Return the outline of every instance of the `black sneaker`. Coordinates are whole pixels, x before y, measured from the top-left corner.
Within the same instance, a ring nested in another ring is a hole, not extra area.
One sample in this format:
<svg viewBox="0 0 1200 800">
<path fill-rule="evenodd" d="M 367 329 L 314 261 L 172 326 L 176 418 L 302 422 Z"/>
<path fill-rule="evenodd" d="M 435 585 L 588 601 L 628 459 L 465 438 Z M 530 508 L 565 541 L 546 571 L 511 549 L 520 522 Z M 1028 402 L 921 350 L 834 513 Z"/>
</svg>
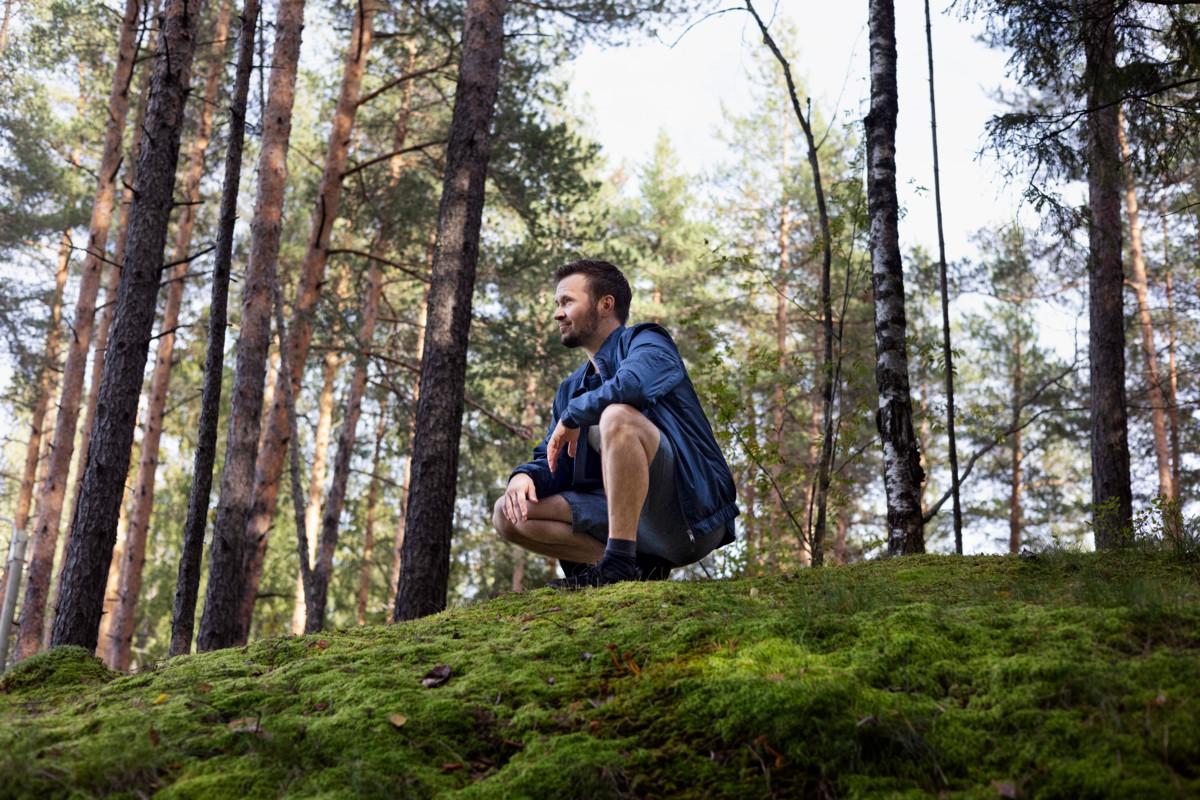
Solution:
<svg viewBox="0 0 1200 800">
<path fill-rule="evenodd" d="M 636 581 L 641 579 L 641 571 L 632 559 L 627 563 L 617 559 L 605 558 L 595 565 L 589 566 L 577 574 L 561 579 L 552 580 L 547 585 L 551 588 L 563 590 L 577 590 L 586 588 L 603 586 L 625 581 Z"/>
<path fill-rule="evenodd" d="M 641 581 L 653 581 L 668 580 L 674 564 L 660 557 L 640 552 L 637 556 L 637 562 L 641 575 Z"/>
</svg>

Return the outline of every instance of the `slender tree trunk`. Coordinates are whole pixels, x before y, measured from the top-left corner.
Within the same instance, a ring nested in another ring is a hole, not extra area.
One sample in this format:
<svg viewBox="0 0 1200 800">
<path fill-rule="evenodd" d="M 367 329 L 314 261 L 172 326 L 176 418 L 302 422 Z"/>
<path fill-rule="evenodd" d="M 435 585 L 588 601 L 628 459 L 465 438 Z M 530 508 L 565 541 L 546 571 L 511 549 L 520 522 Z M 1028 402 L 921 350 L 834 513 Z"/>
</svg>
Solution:
<svg viewBox="0 0 1200 800">
<path fill-rule="evenodd" d="M 785 448 L 788 436 L 784 432 L 786 416 L 786 397 L 784 384 L 789 378 L 787 366 L 788 321 L 787 304 L 788 279 L 790 272 L 790 224 L 788 203 L 785 193 L 781 191 L 779 220 L 777 228 L 777 245 L 779 253 L 778 276 L 775 286 L 776 375 L 772 401 L 772 442 L 775 447 L 777 461 L 771 467 L 773 477 L 780 488 L 785 459 Z M 781 174 L 786 174 L 789 159 L 788 134 L 786 124 L 781 132 L 781 159 L 782 165 Z M 777 491 L 774 496 L 775 516 L 781 526 L 786 519 L 783 497 Z M 808 542 L 803 543 L 803 550 L 808 552 Z"/>
<path fill-rule="evenodd" d="M 379 492 L 382 444 L 387 431 L 387 406 L 385 398 L 380 404 L 372 461 L 372 474 L 368 489 L 365 519 L 364 541 L 360 571 L 357 601 L 357 624 L 366 625 L 370 594 L 371 575 L 374 558 L 375 530 Z"/>
<path fill-rule="evenodd" d="M 1125 348 L 1124 339 L 1121 198 L 1122 190 L 1118 111 L 1117 42 L 1115 27 L 1116 3 L 1111 0 L 1092 0 L 1085 4 L 1084 50 L 1086 59 L 1085 80 L 1088 90 L 1087 141 L 1089 212 L 1089 349 L 1092 489 L 1095 542 L 1097 549 L 1121 546 L 1132 527 L 1132 499 L 1127 427 Z"/>
<path fill-rule="evenodd" d="M 312 215 L 308 245 L 303 259 L 287 345 L 289 370 L 280 374 L 279 380 L 290 380 L 293 396 L 298 395 L 313 333 L 313 315 L 325 277 L 330 237 L 339 209 L 343 176 L 348 160 L 350 141 L 373 31 L 373 20 L 378 8 L 376 0 L 362 0 L 357 7 L 346 56 L 339 96 L 334 115 L 317 202 Z M 278 401 L 272 408 L 266 425 L 267 433 L 256 464 L 253 511 L 247 523 L 246 538 L 265 553 L 289 441 L 286 411 Z M 248 635 L 250 619 L 245 609 L 252 611 L 261 577 L 262 558 L 254 558 L 244 584 L 241 641 Z M 277 387 L 277 397 L 283 396 Z"/>
<path fill-rule="evenodd" d="M 115 192 L 115 181 L 121 158 L 121 140 L 129 102 L 128 86 L 134 62 L 140 0 L 126 0 L 119 35 L 116 66 L 111 86 L 108 119 L 90 224 L 87 251 L 82 268 L 74 321 L 63 372 L 63 380 L 47 477 L 41 489 L 40 508 L 33 532 L 33 545 L 29 565 L 29 576 L 20 617 L 18 656 L 23 658 L 37 651 L 42 639 L 44 619 L 65 494 L 70 471 L 84 375 Z"/>
<path fill-rule="evenodd" d="M 224 72 L 226 47 L 231 11 L 231 0 L 221 0 L 212 32 L 212 53 L 205 80 L 205 89 L 184 183 L 185 204 L 177 222 L 174 255 L 175 267 L 169 272 L 166 302 L 162 317 L 150 387 L 127 539 L 120 565 L 119 600 L 115 612 L 106 662 L 111 670 L 128 670 L 137 602 L 139 596 L 154 495 L 159 449 L 172 367 L 176 328 L 183 297 L 184 282 L 190 266 L 189 259 L 196 214 L 201 199 L 200 188 L 218 95 Z"/>
<path fill-rule="evenodd" d="M 906 327 L 902 262 L 898 242 L 898 204 L 896 192 L 895 134 L 897 111 L 895 19 L 892 0 L 869 0 L 871 87 L 871 108 L 866 120 L 868 171 L 867 175 L 875 330 L 876 380 L 879 396 L 876 418 L 883 448 L 884 481 L 887 504 L 887 530 L 888 552 L 892 555 L 924 552 L 919 488 L 924 477 L 912 424 L 912 408 L 905 337 Z"/>
<path fill-rule="evenodd" d="M 0 55 L 7 49 L 8 33 L 12 16 L 12 8 L 14 4 L 14 0 L 5 0 L 2 20 L 0 20 Z"/>
<path fill-rule="evenodd" d="M 321 517 L 322 502 L 332 427 L 334 400 L 334 388 L 340 360 L 337 353 L 331 350 L 326 352 L 324 359 L 322 387 L 318 402 L 318 422 L 314 437 L 312 461 L 310 471 L 309 491 L 304 514 L 305 529 L 308 533 L 308 559 L 315 562 L 318 546 L 317 533 Z M 306 632 L 306 596 L 302 571 L 297 573 L 292 620 L 292 633 L 298 635 Z"/>
<path fill-rule="evenodd" d="M 948 455 L 951 471 L 951 482 L 955 551 L 959 555 L 963 554 L 962 533 L 962 516 L 960 499 L 957 448 L 955 430 L 954 377 L 950 327 L 947 270 L 943 227 L 934 78 L 934 66 L 931 21 L 929 2 L 925 0 L 924 7 L 926 26 L 930 100 L 930 112 L 933 161 L 935 206 L 938 235 L 939 259 L 939 283 L 942 318 L 943 359 L 945 364 L 945 379 Z"/>
<path fill-rule="evenodd" d="M 539 386 L 537 373 L 531 369 L 526 375 L 525 394 L 527 400 L 522 416 L 521 424 L 530 431 L 536 431 L 539 419 L 538 406 L 536 399 Z M 526 567 L 526 551 L 519 547 L 513 547 L 511 551 L 514 557 L 514 568 L 511 585 L 513 592 L 523 592 Z M 540 343 L 535 349 L 533 355 L 533 363 L 539 363 L 545 358 Z M 538 302 L 538 307 L 545 307 L 549 298 L 539 295 Z"/>
<path fill-rule="evenodd" d="M 201 0 L 171 0 L 165 11 L 162 35 L 151 86 L 151 100 L 146 119 L 128 238 L 107 363 L 100 387 L 97 416 L 80 496 L 65 557 L 62 587 L 51 645 L 79 644 L 92 650 L 96 645 L 106 575 L 112 556 L 122 492 L 127 474 L 138 403 L 163 267 L 162 259 L 171 207 L 195 37 L 202 6 Z"/>
<path fill-rule="evenodd" d="M 1023 360 L 1021 334 L 1015 327 L 1012 345 L 1011 412 L 1010 425 L 1013 431 L 1010 438 L 1011 472 L 1009 507 L 1009 552 L 1015 554 L 1020 552 L 1022 537 L 1023 512 L 1022 505 L 1022 464 L 1023 460 L 1022 439 L 1022 431 L 1020 425 L 1020 413 L 1022 406 L 1023 384 Z"/>
<path fill-rule="evenodd" d="M 401 475 L 401 493 L 402 503 L 397 523 L 397 527 L 393 545 L 393 557 L 388 608 L 394 609 L 400 584 L 402 569 L 403 547 L 406 536 L 407 508 L 410 496 L 413 440 L 416 428 L 416 411 L 419 404 L 421 394 L 420 375 L 414 379 L 412 407 L 410 409 L 409 422 L 410 439 L 409 444 L 409 455 L 405 458 Z M 417 329 L 417 341 L 414 359 L 418 364 L 423 360 L 428 314 L 428 302 L 429 294 L 428 289 L 424 292 L 419 308 L 419 315 Z"/>
<path fill-rule="evenodd" d="M 203 651 L 232 646 L 242 639 L 240 607 L 248 560 L 256 543 L 246 540 L 246 523 L 252 509 L 254 464 L 257 456 L 263 400 L 263 385 L 270 342 L 272 289 L 279 254 L 288 151 L 305 0 L 280 0 L 276 18 L 276 37 L 271 62 L 269 95 L 264 115 L 255 211 L 251 229 L 250 257 L 244 281 L 242 312 L 225 459 L 211 548 L 209 577 L 196 648 Z"/>
<path fill-rule="evenodd" d="M 846 563 L 846 544 L 849 522 L 847 513 L 844 507 L 839 507 L 836 514 L 836 519 L 837 531 L 833 549 L 834 564 L 843 565 Z"/>
<path fill-rule="evenodd" d="M 1166 413 L 1167 405 L 1160 373 L 1148 298 L 1148 282 L 1142 242 L 1142 234 L 1131 153 L 1125 130 L 1123 111 L 1118 107 L 1118 132 L 1124 176 L 1125 204 L 1129 223 L 1132 277 L 1129 283 L 1134 290 L 1138 308 L 1138 318 L 1149 399 L 1160 496 L 1166 499 L 1174 498 L 1170 449 L 1168 441 Z"/>
<path fill-rule="evenodd" d="M 1175 311 L 1167 216 L 1164 210 L 1162 214 L 1165 282 L 1167 306 L 1168 341 L 1168 407 L 1170 427 L 1173 500 L 1179 502 L 1181 493 L 1180 478 L 1180 426 L 1178 400 L 1178 374 L 1176 360 L 1177 330 Z"/>
<path fill-rule="evenodd" d="M 429 313 L 413 447 L 412 489 L 407 507 L 407 530 L 401 560 L 402 573 L 394 613 L 396 621 L 418 618 L 445 608 L 464 393 L 466 357 L 486 179 L 491 140 L 490 131 L 498 90 L 506 0 L 467 0 L 461 59 L 448 145 L 442 198 L 439 211 L 437 247 L 429 299 Z"/>
</svg>

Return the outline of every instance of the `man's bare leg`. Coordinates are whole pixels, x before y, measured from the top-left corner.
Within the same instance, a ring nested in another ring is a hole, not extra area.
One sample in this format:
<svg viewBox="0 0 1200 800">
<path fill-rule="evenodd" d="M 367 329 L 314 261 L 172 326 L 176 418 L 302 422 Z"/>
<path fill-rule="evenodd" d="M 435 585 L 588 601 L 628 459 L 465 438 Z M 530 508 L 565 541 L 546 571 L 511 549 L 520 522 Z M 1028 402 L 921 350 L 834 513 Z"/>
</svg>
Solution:
<svg viewBox="0 0 1200 800">
<path fill-rule="evenodd" d="M 499 498 L 494 508 L 493 524 L 498 534 L 507 541 L 528 550 L 544 555 L 576 562 L 590 564 L 599 560 L 604 552 L 604 544 L 585 534 L 574 531 L 572 527 L 572 515 L 569 503 L 560 495 L 551 495 L 528 505 L 528 519 L 514 524 L 503 513 L 504 497 Z"/>
<path fill-rule="evenodd" d="M 649 466 L 658 451 L 660 434 L 656 426 L 641 412 L 632 406 L 624 404 L 615 404 L 604 408 L 600 422 L 603 477 L 608 506 L 610 538 L 636 541 L 638 523 L 648 490 L 649 482 Z"/>
</svg>

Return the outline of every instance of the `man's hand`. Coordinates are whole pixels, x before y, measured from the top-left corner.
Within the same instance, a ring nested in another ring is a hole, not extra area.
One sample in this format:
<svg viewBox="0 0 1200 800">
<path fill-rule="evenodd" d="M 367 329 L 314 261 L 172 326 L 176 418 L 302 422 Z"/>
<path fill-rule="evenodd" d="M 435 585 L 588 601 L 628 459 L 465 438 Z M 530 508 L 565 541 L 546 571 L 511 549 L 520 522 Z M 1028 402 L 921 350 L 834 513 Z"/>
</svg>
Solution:
<svg viewBox="0 0 1200 800">
<path fill-rule="evenodd" d="M 560 419 L 547 443 L 547 458 L 551 474 L 555 471 L 558 458 L 564 445 L 569 456 L 575 458 L 577 445 L 580 435 L 580 428 L 567 428 Z"/>
<path fill-rule="evenodd" d="M 527 474 L 519 473 L 511 478 L 505 492 L 502 509 L 505 516 L 513 525 L 528 520 L 528 502 L 539 503 L 533 479 Z"/>
</svg>

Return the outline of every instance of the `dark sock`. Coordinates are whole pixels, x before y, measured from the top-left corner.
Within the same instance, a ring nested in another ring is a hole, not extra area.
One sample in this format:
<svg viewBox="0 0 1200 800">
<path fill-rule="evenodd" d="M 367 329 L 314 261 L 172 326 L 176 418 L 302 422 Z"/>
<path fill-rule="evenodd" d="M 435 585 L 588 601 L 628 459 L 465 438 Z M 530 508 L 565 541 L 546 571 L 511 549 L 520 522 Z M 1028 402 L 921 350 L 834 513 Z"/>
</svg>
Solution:
<svg viewBox="0 0 1200 800">
<path fill-rule="evenodd" d="M 607 541 L 605 552 L 605 557 L 616 556 L 624 558 L 632 559 L 636 558 L 636 540 L 630 540 L 616 539 L 609 537 Z"/>
<path fill-rule="evenodd" d="M 636 578 L 639 574 L 636 557 L 636 541 L 615 539 L 610 537 L 607 541 L 604 557 L 601 562 L 601 568 L 615 573 L 627 578 Z"/>
</svg>

